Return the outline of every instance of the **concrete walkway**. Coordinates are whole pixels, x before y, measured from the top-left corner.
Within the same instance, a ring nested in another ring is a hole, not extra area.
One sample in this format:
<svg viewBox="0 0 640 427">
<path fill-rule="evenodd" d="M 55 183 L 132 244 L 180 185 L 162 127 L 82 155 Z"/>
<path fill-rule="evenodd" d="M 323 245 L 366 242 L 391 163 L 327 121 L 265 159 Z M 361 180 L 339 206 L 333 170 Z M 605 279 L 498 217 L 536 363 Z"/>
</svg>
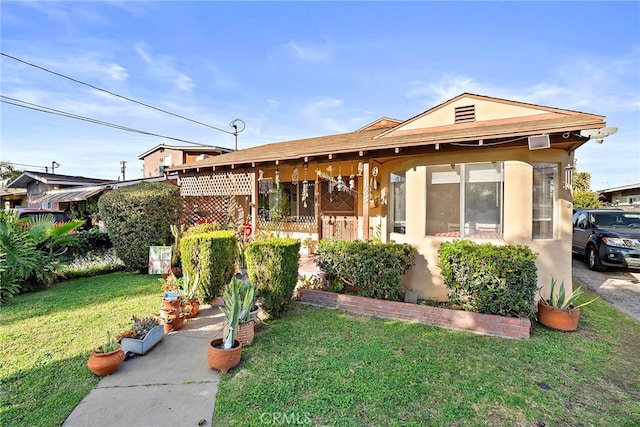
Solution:
<svg viewBox="0 0 640 427">
<path fill-rule="evenodd" d="M 211 426 L 217 388 L 220 378 L 219 372 L 210 368 L 207 362 L 207 346 L 212 339 L 221 337 L 225 319 L 216 306 L 203 305 L 195 318 L 189 319 L 179 331 L 169 333 L 152 349 L 144 355 L 138 355 L 124 362 L 115 373 L 102 378 L 98 386 L 89 393 L 78 405 L 62 425 L 68 427 L 105 427 L 109 426 L 140 427 Z"/>
</svg>

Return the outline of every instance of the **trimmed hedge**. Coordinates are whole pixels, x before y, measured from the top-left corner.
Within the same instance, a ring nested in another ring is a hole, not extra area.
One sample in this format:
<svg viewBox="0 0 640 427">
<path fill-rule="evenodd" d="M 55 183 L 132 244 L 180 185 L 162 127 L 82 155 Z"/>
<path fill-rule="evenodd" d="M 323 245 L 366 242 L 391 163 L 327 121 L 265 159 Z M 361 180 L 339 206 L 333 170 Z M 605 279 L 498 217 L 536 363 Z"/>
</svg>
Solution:
<svg viewBox="0 0 640 427">
<path fill-rule="evenodd" d="M 182 211 L 182 200 L 179 193 L 179 188 L 171 184 L 143 182 L 135 185 L 123 187 L 107 192 L 100 197 L 98 203 L 100 214 L 105 223 L 108 235 L 118 256 L 124 263 L 128 269 L 143 271 L 149 267 L 149 246 L 169 246 L 172 239 L 170 225 L 178 222 Z"/>
<path fill-rule="evenodd" d="M 449 289 L 449 300 L 467 311 L 515 317 L 532 317 L 534 313 L 535 297 L 537 290 L 537 269 L 535 262 L 537 255 L 529 247 L 517 245 L 507 245 L 499 246 L 488 243 L 480 244 L 466 240 L 457 240 L 452 242 L 444 242 L 439 249 L 439 266 L 446 285 Z"/>
<path fill-rule="evenodd" d="M 273 317 L 277 317 L 284 312 L 292 299 L 298 276 L 298 261 L 300 246 L 300 240 L 291 238 L 271 238 L 252 242 L 246 247 L 245 254 L 249 278 L 256 286 L 259 297 L 263 298 L 264 302 L 263 308 Z"/>
<path fill-rule="evenodd" d="M 362 289 L 357 293 L 365 297 L 395 301 L 400 300 L 401 296 L 400 282 L 403 275 L 415 265 L 416 249 L 409 244 L 399 244 L 394 242 L 384 243 L 377 241 L 366 241 L 358 240 L 349 242 L 338 240 L 322 239 L 320 243 L 317 252 L 316 262 L 321 270 L 325 272 L 329 281 L 333 282 L 339 280 L 356 289 Z M 333 285 L 334 289 L 341 287 Z"/>
<path fill-rule="evenodd" d="M 196 271 L 199 273 L 198 297 L 203 301 L 208 302 L 219 296 L 224 286 L 229 283 L 233 276 L 237 252 L 237 243 L 234 231 L 223 230 L 197 234 L 185 235 L 180 242 L 183 273 L 195 278 Z"/>
</svg>

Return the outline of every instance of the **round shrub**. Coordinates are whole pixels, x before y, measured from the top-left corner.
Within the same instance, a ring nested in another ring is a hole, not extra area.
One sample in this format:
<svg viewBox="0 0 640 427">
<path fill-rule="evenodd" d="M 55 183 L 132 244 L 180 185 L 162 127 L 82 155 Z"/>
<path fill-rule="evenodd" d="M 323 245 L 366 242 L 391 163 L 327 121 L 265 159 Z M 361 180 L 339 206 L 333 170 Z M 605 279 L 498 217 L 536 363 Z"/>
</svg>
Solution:
<svg viewBox="0 0 640 427">
<path fill-rule="evenodd" d="M 395 301 L 400 300 L 401 294 L 400 283 L 403 275 L 415 265 L 416 249 L 407 243 L 400 244 L 395 242 L 383 243 L 376 241 L 364 241 L 360 240 L 350 241 L 323 239 L 319 244 L 316 261 L 321 270 L 325 272 L 328 280 L 334 285 L 338 280 L 349 286 L 351 290 L 365 297 Z"/>
<path fill-rule="evenodd" d="M 535 262 L 537 255 L 529 247 L 516 245 L 494 245 L 490 243 L 480 244 L 466 240 L 441 243 L 439 251 L 439 265 L 445 284 L 449 290 L 449 300 L 468 311 L 514 317 L 530 317 L 534 316 L 535 297 L 537 290 L 537 269 Z"/>
<path fill-rule="evenodd" d="M 249 278 L 256 286 L 259 295 L 264 301 L 264 308 L 270 316 L 277 317 L 284 312 L 292 299 L 298 276 L 298 261 L 300 246 L 300 240 L 291 238 L 270 238 L 252 242 L 246 247 L 245 254 Z"/>
<path fill-rule="evenodd" d="M 182 211 L 182 200 L 179 193 L 179 188 L 171 184 L 143 182 L 139 184 L 120 188 L 106 193 L 101 196 L 98 203 L 100 214 L 104 221 L 109 237 L 118 256 L 128 268 L 143 271 L 148 267 L 150 246 L 169 246 L 172 238 L 169 225 L 177 223 Z"/>
</svg>

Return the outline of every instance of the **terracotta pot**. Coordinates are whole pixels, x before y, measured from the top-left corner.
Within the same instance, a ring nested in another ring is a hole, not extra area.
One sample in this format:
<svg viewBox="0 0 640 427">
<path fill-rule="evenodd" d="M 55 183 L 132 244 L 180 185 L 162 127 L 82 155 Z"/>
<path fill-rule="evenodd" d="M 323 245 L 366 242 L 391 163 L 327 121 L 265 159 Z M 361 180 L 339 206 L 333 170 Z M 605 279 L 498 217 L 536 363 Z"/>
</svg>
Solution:
<svg viewBox="0 0 640 427">
<path fill-rule="evenodd" d="M 221 348 L 223 340 L 222 338 L 218 338 L 211 341 L 209 345 L 207 359 L 208 363 L 211 368 L 220 370 L 221 374 L 226 374 L 230 368 L 235 367 L 240 362 L 242 350 L 242 345 L 236 338 L 233 348 L 226 350 Z"/>
<path fill-rule="evenodd" d="M 538 322 L 550 329 L 560 331 L 569 332 L 577 330 L 577 327 L 581 310 L 572 308 L 566 309 L 560 309 L 556 307 L 552 307 L 539 302 L 538 303 Z"/>
<path fill-rule="evenodd" d="M 166 316 L 168 317 L 163 319 L 164 323 L 164 332 L 167 333 L 179 330 L 183 326 L 184 322 L 184 318 L 178 314 L 171 314 Z"/>
<path fill-rule="evenodd" d="M 176 300 L 171 301 L 165 300 L 163 297 L 162 304 L 162 308 L 166 310 L 180 310 L 180 307 L 182 303 L 182 299 L 180 297 Z"/>
<path fill-rule="evenodd" d="M 255 321 L 251 321 L 246 323 L 242 323 L 238 325 L 238 330 L 236 334 L 236 339 L 240 342 L 242 346 L 247 346 L 251 345 L 254 339 Z"/>
<path fill-rule="evenodd" d="M 120 345 L 118 345 L 118 349 L 108 353 L 97 353 L 93 350 L 87 362 L 88 368 L 95 374 L 101 376 L 109 375 L 117 370 L 125 358 L 125 354 Z"/>
<path fill-rule="evenodd" d="M 198 314 L 200 305 L 199 300 L 195 299 L 194 299 L 187 301 L 183 304 L 185 311 L 189 311 L 189 314 L 186 315 L 186 318 L 192 318 L 196 316 Z"/>
</svg>

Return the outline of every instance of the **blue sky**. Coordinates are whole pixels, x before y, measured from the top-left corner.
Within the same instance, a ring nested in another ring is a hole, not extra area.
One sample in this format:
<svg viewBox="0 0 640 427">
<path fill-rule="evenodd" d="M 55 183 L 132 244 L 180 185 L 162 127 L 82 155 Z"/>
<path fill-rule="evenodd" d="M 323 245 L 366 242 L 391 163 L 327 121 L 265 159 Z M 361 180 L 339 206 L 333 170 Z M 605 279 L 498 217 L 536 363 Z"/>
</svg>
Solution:
<svg viewBox="0 0 640 427">
<path fill-rule="evenodd" d="M 352 131 L 381 117 L 407 119 L 464 92 L 468 92 L 603 115 L 619 131 L 600 145 L 590 141 L 576 152 L 578 170 L 591 172 L 593 190 L 640 182 L 640 2 L 187 2 L 4 2 L 0 3 L 2 52 L 62 74 L 230 132 L 232 119 L 241 118 L 247 127 L 239 136 L 239 148 L 294 139 Z M 140 154 L 161 143 L 187 145 L 183 143 L 119 130 L 1 103 L 1 160 L 40 167 L 58 161 L 60 174 L 118 179 L 121 161 L 127 161 L 126 179 L 142 177 Z M 1 56 L 1 95 L 124 126 L 195 142 L 234 148 L 233 136 L 120 99 Z"/>
</svg>

